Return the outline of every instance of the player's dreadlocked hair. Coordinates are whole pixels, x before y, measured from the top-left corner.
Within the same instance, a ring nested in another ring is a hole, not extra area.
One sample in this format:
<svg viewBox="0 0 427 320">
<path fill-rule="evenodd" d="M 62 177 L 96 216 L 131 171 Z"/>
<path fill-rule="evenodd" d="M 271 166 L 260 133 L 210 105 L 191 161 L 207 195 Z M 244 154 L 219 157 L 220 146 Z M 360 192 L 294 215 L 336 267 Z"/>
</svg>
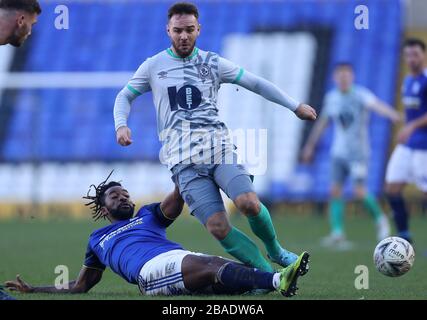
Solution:
<svg viewBox="0 0 427 320">
<path fill-rule="evenodd" d="M 89 206 L 92 211 L 92 218 L 96 221 L 102 217 L 105 219 L 105 216 L 102 216 L 101 212 L 101 208 L 105 205 L 105 198 L 104 198 L 106 190 L 112 187 L 117 186 L 123 186 L 119 182 L 111 181 L 107 183 L 108 180 L 114 171 L 113 170 L 104 181 L 97 186 L 92 184 L 89 189 L 86 196 L 82 197 L 85 199 L 92 200 L 88 203 L 84 205 Z M 89 195 L 93 187 L 95 190 L 95 195 Z"/>
</svg>

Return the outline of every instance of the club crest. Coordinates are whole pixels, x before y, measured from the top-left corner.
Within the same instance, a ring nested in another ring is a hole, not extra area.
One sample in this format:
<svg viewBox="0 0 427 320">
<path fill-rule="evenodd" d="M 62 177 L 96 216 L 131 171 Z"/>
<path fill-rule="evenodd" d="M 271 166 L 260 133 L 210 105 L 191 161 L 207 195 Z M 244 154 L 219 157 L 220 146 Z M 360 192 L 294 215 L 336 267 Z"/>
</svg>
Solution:
<svg viewBox="0 0 427 320">
<path fill-rule="evenodd" d="M 203 80 L 205 80 L 210 77 L 211 73 L 211 69 L 209 65 L 204 63 L 205 64 L 201 64 L 198 68 L 199 77 Z"/>
</svg>

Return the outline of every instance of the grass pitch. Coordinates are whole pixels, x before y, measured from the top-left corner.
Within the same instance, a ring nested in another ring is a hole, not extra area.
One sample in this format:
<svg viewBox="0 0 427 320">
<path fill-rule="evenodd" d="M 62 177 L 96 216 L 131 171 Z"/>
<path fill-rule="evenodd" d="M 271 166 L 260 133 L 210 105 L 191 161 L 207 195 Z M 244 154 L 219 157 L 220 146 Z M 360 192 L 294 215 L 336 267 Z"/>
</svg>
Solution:
<svg viewBox="0 0 427 320">
<path fill-rule="evenodd" d="M 327 233 L 328 227 L 326 218 L 310 215 L 297 216 L 286 214 L 275 214 L 274 221 L 281 242 L 287 248 L 296 252 L 306 250 L 311 253 L 310 273 L 299 280 L 299 293 L 292 300 L 307 299 L 427 299 L 427 282 L 426 278 L 427 262 L 427 218 L 419 216 L 412 218 L 411 225 L 414 233 L 416 254 L 414 267 L 409 273 L 399 278 L 389 278 L 376 271 L 372 261 L 373 250 L 376 244 L 374 223 L 364 215 L 347 217 L 346 226 L 349 239 L 355 243 L 355 249 L 343 253 L 322 248 L 319 244 L 319 239 Z M 0 222 L 0 283 L 12 279 L 19 273 L 23 279 L 33 285 L 53 285 L 56 276 L 55 267 L 62 264 L 69 268 L 71 281 L 77 276 L 83 262 L 88 237 L 92 230 L 103 225 L 91 221 L 61 220 L 40 221 L 37 219 Z M 108 300 L 153 299 L 141 296 L 136 286 L 127 283 L 108 269 L 101 282 L 87 294 L 72 295 L 34 294 L 12 294 L 19 299 L 92 299 Z M 170 227 L 168 232 L 170 239 L 181 243 L 186 249 L 206 253 L 226 256 L 221 247 L 194 218 L 184 215 Z M 359 265 L 366 265 L 369 270 L 369 290 L 359 290 L 355 289 L 355 268 Z M 232 222 L 255 239 L 244 217 L 233 216 Z M 254 299 L 254 296 L 234 296 L 196 297 L 192 296 L 191 299 Z M 279 294 L 272 293 L 267 295 L 256 296 L 256 299 L 286 299 Z M 172 298 L 173 299 L 190 299 L 188 296 Z M 261 242 L 256 239 L 257 244 L 263 248 Z"/>
</svg>

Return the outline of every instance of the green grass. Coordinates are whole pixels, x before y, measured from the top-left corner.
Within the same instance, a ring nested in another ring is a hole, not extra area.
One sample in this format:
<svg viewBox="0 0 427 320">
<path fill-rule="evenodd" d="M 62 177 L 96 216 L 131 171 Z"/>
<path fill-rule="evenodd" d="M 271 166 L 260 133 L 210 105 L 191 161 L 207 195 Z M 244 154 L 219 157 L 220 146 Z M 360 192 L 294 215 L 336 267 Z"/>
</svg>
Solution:
<svg viewBox="0 0 427 320">
<path fill-rule="evenodd" d="M 299 281 L 299 295 L 291 299 L 427 299 L 427 282 L 426 278 L 427 262 L 427 218 L 416 217 L 411 221 L 416 243 L 416 257 L 413 269 L 401 278 L 389 278 L 378 273 L 373 266 L 372 255 L 376 242 L 373 222 L 365 216 L 352 216 L 347 219 L 348 237 L 357 244 L 352 251 L 338 252 L 320 248 L 318 240 L 328 232 L 327 219 L 306 215 L 298 217 L 294 215 L 281 215 L 273 218 L 281 241 L 288 249 L 296 251 L 307 250 L 311 253 L 310 272 Z M 77 275 L 83 262 L 88 236 L 93 229 L 101 225 L 88 221 L 62 220 L 54 221 L 40 221 L 35 219 L 28 221 L 1 221 L 0 226 L 0 282 L 14 278 L 18 272 L 23 279 L 34 285 L 52 285 L 56 277 L 54 270 L 57 265 L 65 265 L 69 267 L 71 281 Z M 107 269 L 101 282 L 87 294 L 72 295 L 32 294 L 26 295 L 14 294 L 19 299 L 154 299 L 149 297 L 141 297 L 136 286 L 127 283 Z M 169 229 L 169 238 L 183 244 L 186 249 L 212 254 L 225 255 L 222 249 L 193 217 L 183 216 Z M 356 265 L 366 265 L 369 269 L 369 290 L 358 290 L 353 286 L 356 276 L 354 272 Z M 233 223 L 253 237 L 244 218 L 233 217 Z M 284 299 L 279 294 L 273 293 L 265 296 L 257 296 L 256 299 Z M 230 297 L 191 297 L 193 299 L 230 299 Z M 231 299 L 253 299 L 253 297 L 243 296 Z M 178 297 L 174 299 L 189 299 L 189 297 Z"/>
</svg>

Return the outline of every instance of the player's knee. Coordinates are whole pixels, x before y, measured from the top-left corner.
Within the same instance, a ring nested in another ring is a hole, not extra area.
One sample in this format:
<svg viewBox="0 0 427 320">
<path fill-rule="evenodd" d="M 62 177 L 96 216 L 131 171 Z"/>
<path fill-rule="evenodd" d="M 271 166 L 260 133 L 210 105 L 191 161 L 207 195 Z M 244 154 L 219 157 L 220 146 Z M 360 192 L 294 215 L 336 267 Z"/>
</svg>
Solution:
<svg viewBox="0 0 427 320">
<path fill-rule="evenodd" d="M 364 187 L 357 187 L 355 190 L 355 194 L 356 198 L 360 200 L 364 199 L 366 195 L 366 191 L 365 191 Z"/>
<path fill-rule="evenodd" d="M 210 256 L 205 258 L 207 259 L 205 264 L 206 270 L 210 276 L 216 277 L 217 274 L 220 268 L 226 263 L 227 263 L 225 260 L 219 257 L 215 256 Z"/>
<path fill-rule="evenodd" d="M 188 276 L 184 278 L 189 282 L 188 285 L 191 286 L 191 289 L 195 290 L 204 288 L 209 285 L 213 285 L 216 281 L 217 276 L 218 272 L 222 265 L 219 257 L 211 256 L 201 256 L 191 255 L 190 260 L 187 260 L 186 269 L 183 273 Z"/>
<path fill-rule="evenodd" d="M 335 186 L 331 188 L 330 192 L 330 196 L 333 198 L 340 198 L 342 196 L 342 192 L 341 188 Z"/>
<path fill-rule="evenodd" d="M 221 240 L 225 239 L 231 229 L 231 226 L 225 216 L 223 217 L 218 217 L 212 216 L 214 217 L 209 218 L 206 224 L 207 229 L 216 239 Z"/>
<path fill-rule="evenodd" d="M 402 192 L 402 188 L 400 185 L 394 184 L 386 184 L 385 190 L 388 197 L 392 197 L 401 196 Z"/>
<path fill-rule="evenodd" d="M 203 271 L 203 275 L 204 279 L 212 284 L 216 283 L 218 273 L 222 266 L 227 262 L 223 259 L 219 257 L 215 256 L 209 256 L 205 258 Z"/>
<path fill-rule="evenodd" d="M 249 216 L 257 216 L 260 211 L 260 203 L 255 193 L 247 193 L 241 195 L 236 198 L 235 203 L 238 210 L 242 212 L 244 215 Z"/>
</svg>

